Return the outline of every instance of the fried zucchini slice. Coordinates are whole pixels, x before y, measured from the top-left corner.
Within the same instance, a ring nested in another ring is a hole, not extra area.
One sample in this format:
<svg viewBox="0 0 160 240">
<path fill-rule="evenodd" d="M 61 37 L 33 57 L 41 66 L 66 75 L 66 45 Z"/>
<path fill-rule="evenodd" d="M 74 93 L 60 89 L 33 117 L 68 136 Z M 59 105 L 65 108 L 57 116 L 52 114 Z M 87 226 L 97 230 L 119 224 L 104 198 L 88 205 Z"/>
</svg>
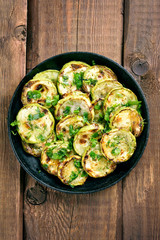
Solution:
<svg viewBox="0 0 160 240">
<path fill-rule="evenodd" d="M 63 99 L 59 100 L 59 101 L 55 108 L 55 116 L 58 121 L 59 119 L 67 116 L 68 115 L 78 114 L 78 115 L 83 117 L 86 122 L 88 121 L 92 121 L 94 117 L 94 111 L 90 100 L 87 94 L 83 93 L 79 91 L 75 91 L 74 93 L 71 93 L 65 96 Z"/>
<path fill-rule="evenodd" d="M 56 135 L 65 140 L 67 140 L 74 136 L 79 130 L 81 128 L 87 124 L 84 121 L 83 117 L 79 116 L 71 115 L 69 115 L 67 116 L 61 120 L 60 120 L 56 126 Z"/>
<path fill-rule="evenodd" d="M 97 65 L 93 65 L 95 66 L 88 67 L 84 74 L 83 86 L 83 90 L 88 93 L 90 93 L 91 88 L 100 80 L 105 80 L 103 79 L 112 80 L 117 80 L 117 76 L 115 74 L 112 70 L 105 66 Z"/>
<path fill-rule="evenodd" d="M 84 71 L 90 66 L 89 65 L 83 62 L 76 61 L 73 61 L 66 63 L 60 71 L 59 74 L 57 84 L 58 90 L 61 95 L 68 93 L 73 92 L 76 90 L 81 90 L 82 86 L 83 76 Z"/>
<path fill-rule="evenodd" d="M 51 104 L 54 99 L 55 96 L 57 96 L 57 90 L 54 84 L 51 80 L 43 79 L 37 80 L 39 79 L 33 79 L 28 82 L 27 82 L 23 88 L 21 96 L 21 100 L 23 105 L 31 104 L 33 103 L 37 103 L 46 107 L 49 108 L 53 105 Z"/>
<path fill-rule="evenodd" d="M 55 85 L 56 87 L 57 83 L 57 80 L 59 72 L 59 71 L 51 69 L 49 69 L 44 71 L 43 71 L 36 74 L 33 78 L 34 79 L 40 79 L 38 80 L 43 79 L 47 79 L 48 81 L 48 79 L 52 81 Z"/>
<path fill-rule="evenodd" d="M 99 123 L 103 125 L 105 124 L 104 117 L 103 109 L 103 105 L 104 99 L 100 99 L 102 98 L 99 99 L 94 101 L 92 101 L 93 108 L 94 106 L 94 118 L 93 122 Z"/>
<path fill-rule="evenodd" d="M 104 156 L 110 160 L 111 160 L 116 163 L 124 162 L 128 160 L 133 154 L 135 150 L 136 146 L 136 139 L 134 135 L 129 131 L 116 129 L 114 129 L 108 132 L 103 135 L 100 143 L 102 154 L 103 152 Z"/>
<path fill-rule="evenodd" d="M 81 157 L 75 155 L 68 158 L 59 164 L 58 171 L 58 177 L 64 184 L 69 185 L 72 187 L 82 185 L 84 184 L 88 176 L 88 175 L 83 169 L 81 163 Z"/>
<path fill-rule="evenodd" d="M 46 141 L 53 133 L 54 128 L 54 124 L 55 122 L 53 117 L 51 113 L 47 108 L 43 107 L 38 104 L 28 104 L 30 105 L 26 105 L 22 108 L 20 110 L 17 115 L 16 119 L 18 123 L 18 130 L 17 130 L 22 140 L 28 143 L 38 143 Z"/>
<path fill-rule="evenodd" d="M 87 147 L 91 145 L 93 148 L 97 143 L 98 139 L 100 139 L 102 135 L 103 126 L 99 124 L 93 123 L 91 125 L 85 126 L 79 130 L 79 132 L 75 135 L 73 143 L 74 151 L 75 149 L 76 153 L 82 156 Z"/>
<path fill-rule="evenodd" d="M 110 125 L 109 125 L 111 129 L 115 128 L 120 129 L 124 129 L 128 131 L 131 131 L 134 136 L 137 137 L 142 133 L 144 125 L 143 120 L 143 119 L 139 113 L 134 109 L 129 107 L 124 107 L 122 108 L 121 108 L 117 111 L 115 113 L 111 119 L 110 120 Z"/>
<path fill-rule="evenodd" d="M 115 88 L 122 87 L 122 84 L 115 80 L 108 80 L 104 79 L 106 80 L 99 80 L 96 84 L 91 90 L 91 96 L 93 100 L 96 100 L 100 98 L 105 98 L 107 94 L 108 94 L 111 89 Z"/>
<path fill-rule="evenodd" d="M 27 143 L 24 141 L 22 141 L 22 146 L 25 152 L 27 152 L 29 154 L 34 156 L 35 157 L 40 157 L 42 152 L 42 149 L 52 142 L 54 142 L 56 140 L 56 136 L 54 132 L 53 133 L 51 137 L 47 139 L 47 141 L 41 143 L 33 144 Z"/>
<path fill-rule="evenodd" d="M 49 173 L 53 175 L 57 176 L 58 167 L 61 161 L 63 161 L 70 156 L 74 155 L 74 152 L 69 150 L 68 147 L 68 142 L 58 141 L 57 142 L 51 143 L 51 145 L 47 147 L 42 150 L 41 159 L 40 161 L 41 163 L 42 168 L 48 172 Z"/>
<path fill-rule="evenodd" d="M 82 165 L 84 169 L 88 174 L 90 177 L 97 178 L 104 177 L 111 173 L 115 170 L 116 166 L 116 164 L 104 157 L 100 149 L 100 144 L 98 143 L 95 148 L 93 148 L 90 146 L 87 148 L 82 157 Z"/>
<path fill-rule="evenodd" d="M 112 117 L 113 115 L 118 109 L 119 108 L 123 106 L 129 106 L 135 109 L 137 109 L 138 105 L 137 104 L 139 103 L 136 95 L 129 89 L 121 87 L 121 88 L 112 89 L 107 95 L 105 98 L 104 103 L 104 115 L 106 112 L 107 111 L 109 115 L 109 117 Z"/>
</svg>

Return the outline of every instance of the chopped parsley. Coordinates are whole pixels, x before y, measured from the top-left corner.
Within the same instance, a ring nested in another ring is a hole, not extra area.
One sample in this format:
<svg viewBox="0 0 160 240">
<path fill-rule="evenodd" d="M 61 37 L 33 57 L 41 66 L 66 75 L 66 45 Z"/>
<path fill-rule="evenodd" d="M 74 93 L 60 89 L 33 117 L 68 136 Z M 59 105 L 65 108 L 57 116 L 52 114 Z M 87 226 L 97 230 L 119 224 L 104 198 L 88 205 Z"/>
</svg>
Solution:
<svg viewBox="0 0 160 240">
<path fill-rule="evenodd" d="M 12 127 L 17 126 L 19 125 L 19 121 L 16 120 L 14 121 L 10 124 Z"/>
<path fill-rule="evenodd" d="M 78 73 L 72 73 L 74 74 L 73 83 L 75 86 L 76 84 L 77 89 L 81 89 L 83 84 L 83 77 L 84 73 L 82 72 Z"/>
<path fill-rule="evenodd" d="M 62 148 L 57 152 L 53 153 L 53 149 L 56 149 L 54 148 L 49 148 L 49 150 L 48 148 L 46 152 L 47 156 L 51 159 L 58 160 L 64 160 L 64 159 L 67 155 L 68 157 L 67 150 L 66 148 Z"/>
<path fill-rule="evenodd" d="M 64 140 L 63 136 L 64 138 L 62 131 L 61 133 L 57 135 L 57 138 L 60 140 Z"/>
<path fill-rule="evenodd" d="M 82 168 L 81 161 L 74 159 L 74 166 L 77 168 Z"/>
<path fill-rule="evenodd" d="M 70 106 L 66 106 L 65 110 L 63 112 L 65 117 L 66 116 L 70 114 L 71 107 Z"/>
<path fill-rule="evenodd" d="M 84 82 L 90 85 L 91 85 L 95 86 L 98 81 L 98 80 L 90 78 L 88 79 L 84 79 Z"/>
<path fill-rule="evenodd" d="M 94 153 L 96 152 L 91 151 L 89 154 L 92 159 L 95 160 L 97 159 L 98 161 L 103 157 L 101 155 Z"/>
<path fill-rule="evenodd" d="M 81 177 L 87 177 L 88 175 L 84 170 L 81 175 Z"/>
<path fill-rule="evenodd" d="M 29 114 L 28 117 L 28 121 L 36 120 L 43 117 L 44 115 L 45 117 L 45 113 L 39 111 L 41 110 L 37 107 L 36 113 L 37 112 L 36 114 Z"/>
<path fill-rule="evenodd" d="M 73 125 L 70 125 L 69 128 L 69 133 L 71 137 L 75 136 L 75 135 L 79 130 L 79 128 L 75 129 L 73 129 Z"/>
<path fill-rule="evenodd" d="M 118 156 L 120 154 L 121 150 L 120 148 L 116 147 L 114 149 L 113 148 L 111 152 L 114 156 Z"/>
<path fill-rule="evenodd" d="M 45 137 L 41 134 L 40 133 L 37 137 L 37 139 L 41 140 L 43 142 L 45 139 Z"/>
<path fill-rule="evenodd" d="M 50 106 L 50 105 L 54 106 L 58 103 L 59 99 L 59 95 L 55 95 L 52 100 L 51 97 L 47 96 L 46 99 L 46 106 Z"/>
<path fill-rule="evenodd" d="M 102 103 L 99 104 L 98 102 L 94 107 L 95 110 L 100 110 L 102 106 Z"/>
<path fill-rule="evenodd" d="M 92 64 L 93 66 L 96 65 L 95 61 L 93 60 L 92 59 Z"/>
<path fill-rule="evenodd" d="M 42 88 L 38 90 L 28 91 L 27 93 L 27 97 L 30 99 L 35 99 L 36 100 L 41 98 L 41 93 L 39 92 L 43 89 Z"/>
<path fill-rule="evenodd" d="M 78 173 L 77 173 L 73 171 L 72 171 L 70 176 L 69 179 L 69 183 L 76 179 L 78 177 Z"/>
<path fill-rule="evenodd" d="M 88 112 L 85 112 L 84 111 L 83 116 L 84 123 L 88 122 Z"/>
<path fill-rule="evenodd" d="M 79 106 L 75 111 L 74 109 L 74 114 L 78 114 L 80 112 L 81 108 Z"/>
<path fill-rule="evenodd" d="M 45 169 L 48 169 L 48 164 L 44 164 L 41 166 Z"/>
</svg>

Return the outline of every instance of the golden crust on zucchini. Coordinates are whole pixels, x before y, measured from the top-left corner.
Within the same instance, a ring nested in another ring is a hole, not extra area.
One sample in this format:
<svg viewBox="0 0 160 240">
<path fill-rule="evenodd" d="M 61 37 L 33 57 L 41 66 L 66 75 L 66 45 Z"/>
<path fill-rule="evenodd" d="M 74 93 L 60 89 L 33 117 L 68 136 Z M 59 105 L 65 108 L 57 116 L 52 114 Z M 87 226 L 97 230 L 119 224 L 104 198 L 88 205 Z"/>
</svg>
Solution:
<svg viewBox="0 0 160 240">
<path fill-rule="evenodd" d="M 117 111 L 115 113 L 111 119 L 110 122 L 110 127 L 111 129 L 115 128 L 120 129 L 124 129 L 128 131 L 131 131 L 134 136 L 136 137 L 140 136 L 140 135 L 143 130 L 144 122 L 143 124 L 143 119 L 139 113 L 134 109 L 129 107 L 125 107 L 121 108 Z"/>
<path fill-rule="evenodd" d="M 44 71 L 43 71 L 36 74 L 33 78 L 34 79 L 40 79 L 38 80 L 43 79 L 48 79 L 52 81 L 55 85 L 55 87 L 57 83 L 57 79 L 58 77 L 59 71 L 51 69 L 49 69 Z"/>
<path fill-rule="evenodd" d="M 63 161 L 69 156 L 70 156 L 74 155 L 74 152 L 69 150 L 68 147 L 69 142 L 56 141 L 58 142 L 50 143 L 52 144 L 43 149 L 41 156 L 41 164 L 42 168 L 48 172 L 49 173 L 57 176 L 58 167 L 61 161 Z"/>
<path fill-rule="evenodd" d="M 133 154 L 135 150 L 136 146 L 136 139 L 134 135 L 130 132 L 125 130 L 112 129 L 114 130 L 112 130 L 108 132 L 103 135 L 100 144 L 102 153 L 103 153 L 105 157 L 111 160 L 116 163 L 124 162 L 128 160 Z"/>
<path fill-rule="evenodd" d="M 88 93 L 90 93 L 91 88 L 100 80 L 106 80 L 104 79 L 111 80 L 117 80 L 117 76 L 115 74 L 112 70 L 105 66 L 97 65 L 93 65 L 95 66 L 88 67 L 84 74 L 83 86 L 83 90 Z"/>
<path fill-rule="evenodd" d="M 69 185 L 73 187 L 75 186 L 82 185 L 84 184 L 88 176 L 84 170 L 83 169 L 81 163 L 81 157 L 77 156 L 78 155 L 73 155 L 65 160 L 59 164 L 58 171 L 58 177 L 64 184 Z"/>
<path fill-rule="evenodd" d="M 47 141 L 41 143 L 33 144 L 27 143 L 24 141 L 22 141 L 22 144 L 24 151 L 31 155 L 33 155 L 35 157 L 40 157 L 42 152 L 43 148 L 46 147 L 47 144 L 51 144 L 50 143 L 55 141 L 56 139 L 56 138 L 54 131 L 51 137 L 47 139 Z"/>
<path fill-rule="evenodd" d="M 78 154 L 82 156 L 84 152 L 89 145 L 93 146 L 91 147 L 95 146 L 99 138 L 100 139 L 102 135 L 103 126 L 99 124 L 93 123 L 80 129 L 78 133 L 75 135 L 73 145 L 74 149 L 76 152 Z"/>
<path fill-rule="evenodd" d="M 71 93 L 65 96 L 63 99 L 59 100 L 59 101 L 55 108 L 55 116 L 59 121 L 59 118 L 62 118 L 68 115 L 72 115 L 73 114 L 81 116 L 85 118 L 86 122 L 88 121 L 92 121 L 94 117 L 94 111 L 90 100 L 87 94 L 85 94 L 79 91 L 75 91 L 74 93 Z"/>
<path fill-rule="evenodd" d="M 37 103 L 46 107 L 49 108 L 53 105 L 50 104 L 47 104 L 46 100 L 48 99 L 53 100 L 55 95 L 57 95 L 57 90 L 54 84 L 51 80 L 45 79 L 39 79 L 41 80 L 35 79 L 33 79 L 28 82 L 27 82 L 23 88 L 21 96 L 21 100 L 23 105 L 31 104 L 33 103 Z"/>
<path fill-rule="evenodd" d="M 70 62 L 65 64 L 61 70 L 60 70 L 57 83 L 58 90 L 61 95 L 68 93 L 74 92 L 76 90 L 81 90 L 82 86 L 83 76 L 83 74 L 89 66 L 89 65 L 83 62 L 76 61 L 72 61 Z"/>
<path fill-rule="evenodd" d="M 119 81 L 113 80 L 108 80 L 104 79 L 106 80 L 99 80 L 96 84 L 91 90 L 91 96 L 93 100 L 96 100 L 100 98 L 105 98 L 106 96 L 109 92 L 111 90 L 114 88 L 117 88 L 122 86 L 121 83 L 117 82 Z"/>
<path fill-rule="evenodd" d="M 134 106 L 134 102 L 137 103 L 137 97 L 131 90 L 126 88 L 120 87 L 121 88 L 116 88 L 111 90 L 107 95 L 104 100 L 104 105 L 103 103 L 104 109 L 104 114 L 108 109 L 112 110 L 110 112 L 110 117 L 114 116 L 113 115 L 118 109 L 119 108 L 130 103 L 131 107 L 135 109 L 137 109 L 137 105 L 135 104 Z"/>
<path fill-rule="evenodd" d="M 47 108 L 43 107 L 38 104 L 28 104 L 30 105 L 26 105 L 22 108 L 20 110 L 17 115 L 16 119 L 18 123 L 18 132 L 22 140 L 27 142 L 28 143 L 38 143 L 46 141 L 53 133 L 54 128 L 54 124 L 55 122 L 53 117 L 51 113 Z"/>
<path fill-rule="evenodd" d="M 105 157 L 104 156 L 101 152 L 99 144 L 99 142 L 94 149 L 90 146 L 87 148 L 82 157 L 82 165 L 84 169 L 88 174 L 90 177 L 97 178 L 104 177 L 111 173 L 115 170 L 116 166 L 116 164 L 109 160 Z"/>
</svg>

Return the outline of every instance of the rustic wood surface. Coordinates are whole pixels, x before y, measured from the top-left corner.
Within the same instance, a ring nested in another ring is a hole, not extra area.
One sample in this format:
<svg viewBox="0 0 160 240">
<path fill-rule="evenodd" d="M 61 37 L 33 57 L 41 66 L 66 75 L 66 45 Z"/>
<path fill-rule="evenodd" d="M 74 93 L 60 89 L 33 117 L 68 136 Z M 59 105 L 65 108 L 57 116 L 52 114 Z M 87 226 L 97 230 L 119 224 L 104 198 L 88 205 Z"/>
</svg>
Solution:
<svg viewBox="0 0 160 240">
<path fill-rule="evenodd" d="M 160 0 L 133 1 L 129 0 L 53 0 L 21 0 L 0 0 L 0 30 L 0 74 L 1 78 L 0 99 L 1 112 L 0 145 L 1 152 L 0 159 L 0 240 L 20 239 L 33 240 L 55 239 L 70 240 L 89 239 L 94 240 L 115 239 L 126 240 L 131 239 L 142 240 L 160 239 L 160 158 L 160 143 L 159 136 L 160 124 L 159 89 L 160 74 L 159 70 L 160 62 L 160 13 Z M 151 122 L 149 142 L 143 156 L 133 171 L 122 181 L 110 188 L 93 194 L 81 195 L 71 195 L 57 192 L 42 186 L 21 169 L 11 149 L 7 134 L 7 113 L 10 100 L 16 87 L 26 72 L 45 59 L 57 54 L 70 51 L 90 51 L 104 55 L 124 65 L 127 70 L 132 73 L 141 86 L 146 96 L 149 105 Z"/>
</svg>

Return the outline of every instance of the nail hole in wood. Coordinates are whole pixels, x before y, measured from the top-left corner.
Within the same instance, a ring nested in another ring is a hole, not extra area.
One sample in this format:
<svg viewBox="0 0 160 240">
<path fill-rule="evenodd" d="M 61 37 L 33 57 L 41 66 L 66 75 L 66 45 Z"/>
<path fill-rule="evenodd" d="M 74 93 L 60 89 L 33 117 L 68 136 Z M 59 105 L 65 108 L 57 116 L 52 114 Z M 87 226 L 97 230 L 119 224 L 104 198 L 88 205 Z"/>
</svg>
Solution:
<svg viewBox="0 0 160 240">
<path fill-rule="evenodd" d="M 17 26 L 14 30 L 14 36 L 20 41 L 25 41 L 26 39 L 27 33 L 26 26 L 24 25 L 19 25 L 21 26 Z"/>
<path fill-rule="evenodd" d="M 134 74 L 138 75 L 139 76 L 143 76 L 147 73 L 149 69 L 149 65 L 147 61 L 146 60 L 138 59 L 139 60 L 134 61 L 131 66 L 131 68 Z"/>
<path fill-rule="evenodd" d="M 39 205 L 45 202 L 47 197 L 47 191 L 43 188 L 45 187 L 43 187 L 37 183 L 36 185 L 35 183 L 35 186 L 28 189 L 26 193 L 26 198 L 29 203 L 33 205 Z"/>
</svg>

